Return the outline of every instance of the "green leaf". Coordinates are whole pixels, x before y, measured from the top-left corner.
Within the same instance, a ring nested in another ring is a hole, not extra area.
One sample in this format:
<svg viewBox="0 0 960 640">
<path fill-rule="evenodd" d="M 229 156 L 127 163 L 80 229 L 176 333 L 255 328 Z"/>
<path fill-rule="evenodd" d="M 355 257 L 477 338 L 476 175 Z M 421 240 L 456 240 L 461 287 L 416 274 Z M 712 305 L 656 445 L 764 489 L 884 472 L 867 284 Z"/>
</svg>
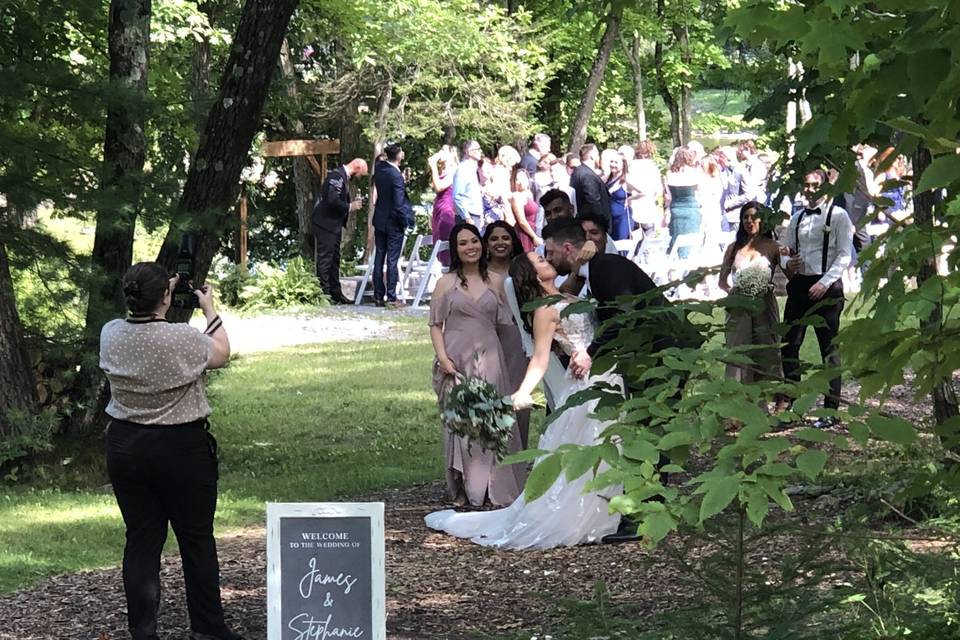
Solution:
<svg viewBox="0 0 960 640">
<path fill-rule="evenodd" d="M 561 471 L 561 454 L 554 453 L 544 458 L 534 467 L 529 476 L 524 491 L 525 498 L 527 502 L 532 502 L 547 492 L 559 476 Z"/>
<path fill-rule="evenodd" d="M 664 510 L 655 512 L 644 518 L 639 527 L 638 532 L 652 544 L 656 544 L 665 537 L 671 531 L 676 527 L 676 522 L 670 513 Z"/>
<path fill-rule="evenodd" d="M 789 498 L 784 492 L 778 481 L 772 478 L 758 478 L 757 483 L 763 488 L 764 492 L 778 504 L 783 510 L 788 512 L 793 511 L 794 508 Z"/>
<path fill-rule="evenodd" d="M 651 443 L 645 440 L 638 438 L 623 445 L 623 456 L 632 460 L 647 461 L 655 464 L 659 459 L 660 454 L 656 447 Z"/>
<path fill-rule="evenodd" d="M 819 429 L 807 428 L 802 428 L 794 434 L 798 439 L 811 442 L 824 443 L 833 441 L 833 436 L 829 433 Z"/>
<path fill-rule="evenodd" d="M 921 193 L 933 189 L 938 189 L 947 186 L 960 179 L 960 156 L 954 153 L 950 153 L 938 157 L 925 169 L 920 177 L 917 187 L 917 193 Z"/>
<path fill-rule="evenodd" d="M 600 458 L 600 452 L 599 448 L 593 447 L 585 447 L 566 452 L 563 456 L 563 464 L 565 476 L 568 481 L 572 481 L 578 478 L 593 468 Z"/>
<path fill-rule="evenodd" d="M 754 485 L 746 487 L 746 496 L 747 500 L 746 511 L 748 517 L 755 526 L 760 527 L 769 510 L 769 500 L 766 494 L 761 487 Z"/>
<path fill-rule="evenodd" d="M 661 438 L 657 446 L 658 449 L 663 450 L 669 450 L 679 446 L 688 445 L 694 442 L 694 435 L 685 431 L 676 431 L 674 432 L 668 433 Z"/>
<path fill-rule="evenodd" d="M 709 479 L 704 485 L 706 492 L 701 503 L 699 517 L 699 521 L 702 522 L 725 509 L 737 495 L 740 487 L 740 478 L 732 476 Z"/>
<path fill-rule="evenodd" d="M 762 465 L 761 467 L 757 468 L 755 473 L 770 476 L 775 476 L 784 477 L 792 475 L 795 470 L 785 463 L 779 462 L 775 462 Z"/>
<path fill-rule="evenodd" d="M 870 436 L 868 427 L 865 423 L 857 421 L 849 423 L 848 430 L 851 437 L 862 446 L 866 446 Z"/>
<path fill-rule="evenodd" d="M 797 457 L 796 462 L 797 468 L 812 480 L 815 480 L 825 466 L 827 459 L 827 454 L 819 450 L 809 450 Z"/>
<path fill-rule="evenodd" d="M 528 449 L 513 453 L 507 456 L 502 460 L 501 464 L 506 465 L 532 461 L 551 452 L 539 449 Z"/>
<path fill-rule="evenodd" d="M 877 415 L 868 417 L 867 422 L 871 431 L 875 437 L 898 444 L 905 445 L 912 444 L 916 438 L 916 432 L 912 424 L 901 418 L 890 418 Z"/>
</svg>

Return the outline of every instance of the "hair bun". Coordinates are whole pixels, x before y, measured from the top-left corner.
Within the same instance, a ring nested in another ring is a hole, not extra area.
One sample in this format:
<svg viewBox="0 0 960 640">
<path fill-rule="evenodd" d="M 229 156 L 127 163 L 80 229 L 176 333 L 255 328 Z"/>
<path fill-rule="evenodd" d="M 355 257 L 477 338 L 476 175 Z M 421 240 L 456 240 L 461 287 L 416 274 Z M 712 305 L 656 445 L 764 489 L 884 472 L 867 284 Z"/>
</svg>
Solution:
<svg viewBox="0 0 960 640">
<path fill-rule="evenodd" d="M 136 298 L 140 296 L 141 291 L 139 282 L 135 280 L 126 282 L 123 286 L 123 291 L 126 296 Z"/>
</svg>

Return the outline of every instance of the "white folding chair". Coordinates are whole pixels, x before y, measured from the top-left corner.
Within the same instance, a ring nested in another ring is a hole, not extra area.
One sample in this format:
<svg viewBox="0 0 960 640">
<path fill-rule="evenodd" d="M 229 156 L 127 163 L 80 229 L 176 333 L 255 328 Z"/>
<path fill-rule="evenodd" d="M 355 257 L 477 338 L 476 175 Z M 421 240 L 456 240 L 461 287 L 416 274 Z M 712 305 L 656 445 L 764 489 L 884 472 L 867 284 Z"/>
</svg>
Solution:
<svg viewBox="0 0 960 640">
<path fill-rule="evenodd" d="M 420 267 L 414 268 L 420 275 L 416 293 L 411 306 L 413 308 L 418 308 L 426 295 L 431 294 L 436 281 L 442 275 L 444 270 L 441 265 L 438 259 L 438 255 L 440 252 L 448 249 L 449 245 L 448 241 L 442 241 L 432 242 L 433 246 L 429 259 Z"/>
<path fill-rule="evenodd" d="M 355 305 L 360 305 L 367 288 L 369 282 L 372 277 L 376 256 L 376 249 L 375 246 L 371 252 L 368 264 L 364 265 L 357 265 L 358 272 L 362 273 L 361 279 L 358 285 L 355 297 Z M 401 258 L 409 234 L 405 234 L 401 243 L 400 252 Z M 402 269 L 405 263 L 400 262 L 397 269 Z M 384 263 L 384 270 L 386 267 L 386 263 Z"/>
<path fill-rule="evenodd" d="M 557 355 L 551 352 L 547 370 L 542 380 L 548 408 L 554 411 L 557 407 L 557 400 L 562 397 L 563 391 L 566 385 L 566 372 Z M 528 357 L 532 357 L 534 350 L 534 344 L 533 339 L 525 328 L 511 277 L 507 277 L 504 282 L 505 294 L 516 323 L 520 331 L 523 348 Z"/>
<path fill-rule="evenodd" d="M 416 238 L 410 254 L 403 268 L 399 283 L 400 295 L 406 303 L 408 296 L 408 282 L 414 270 L 419 268 L 427 263 L 420 259 L 421 249 L 425 246 L 429 247 L 433 245 L 432 236 L 419 234 Z"/>
<path fill-rule="evenodd" d="M 667 280 L 667 276 L 669 237 L 665 236 L 652 236 L 644 239 L 638 247 L 637 254 L 635 261 L 657 284 L 664 284 Z"/>
<path fill-rule="evenodd" d="M 619 240 L 615 240 L 614 245 L 618 253 L 631 260 L 633 260 L 635 257 L 639 248 L 640 244 L 637 240 L 630 238 Z"/>
</svg>

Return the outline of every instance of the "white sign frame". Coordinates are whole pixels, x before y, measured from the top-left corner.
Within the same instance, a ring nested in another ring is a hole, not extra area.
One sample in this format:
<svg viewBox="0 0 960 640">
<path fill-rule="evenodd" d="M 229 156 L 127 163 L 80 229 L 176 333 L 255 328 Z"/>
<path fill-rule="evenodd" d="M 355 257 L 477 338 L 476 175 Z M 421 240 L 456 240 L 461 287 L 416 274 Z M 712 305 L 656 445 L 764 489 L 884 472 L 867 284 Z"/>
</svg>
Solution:
<svg viewBox="0 0 960 640">
<path fill-rule="evenodd" d="M 334 518 L 357 517 L 370 518 L 372 622 L 372 634 L 369 640 L 386 640 L 385 557 L 385 539 L 384 502 L 358 503 L 337 502 L 333 503 L 302 503 L 267 503 L 267 640 L 282 640 L 281 590 L 282 586 L 280 561 L 281 555 L 280 520 L 287 517 L 308 518 Z"/>
</svg>

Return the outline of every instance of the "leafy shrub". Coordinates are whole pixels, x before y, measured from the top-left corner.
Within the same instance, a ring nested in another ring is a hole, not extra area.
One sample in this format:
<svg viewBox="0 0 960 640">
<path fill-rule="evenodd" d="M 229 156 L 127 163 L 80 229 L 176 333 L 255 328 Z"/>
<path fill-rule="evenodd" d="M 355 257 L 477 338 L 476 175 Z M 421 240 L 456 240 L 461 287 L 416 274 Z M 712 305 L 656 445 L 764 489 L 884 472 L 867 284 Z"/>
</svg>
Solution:
<svg viewBox="0 0 960 640">
<path fill-rule="evenodd" d="M 13 426 L 13 433 L 0 438 L 0 468 L 6 468 L 13 462 L 40 452 L 47 451 L 52 448 L 52 437 L 57 421 L 56 414 L 48 411 L 33 415 L 18 411 L 12 411 L 8 416 Z M 15 478 L 15 469 L 13 474 Z"/>
<path fill-rule="evenodd" d="M 214 283 L 221 302 L 229 307 L 238 307 L 243 304 L 243 290 L 254 283 L 255 279 L 245 266 L 234 264 L 223 260 L 220 264 L 216 264 L 212 270 L 215 275 L 211 279 Z"/>
<path fill-rule="evenodd" d="M 251 284 L 247 284 L 242 291 L 241 309 L 284 309 L 299 306 L 324 306 L 329 304 L 329 299 L 323 292 L 315 275 L 312 263 L 298 257 L 289 261 L 284 268 L 268 265 L 260 265 L 257 269 Z"/>
</svg>

